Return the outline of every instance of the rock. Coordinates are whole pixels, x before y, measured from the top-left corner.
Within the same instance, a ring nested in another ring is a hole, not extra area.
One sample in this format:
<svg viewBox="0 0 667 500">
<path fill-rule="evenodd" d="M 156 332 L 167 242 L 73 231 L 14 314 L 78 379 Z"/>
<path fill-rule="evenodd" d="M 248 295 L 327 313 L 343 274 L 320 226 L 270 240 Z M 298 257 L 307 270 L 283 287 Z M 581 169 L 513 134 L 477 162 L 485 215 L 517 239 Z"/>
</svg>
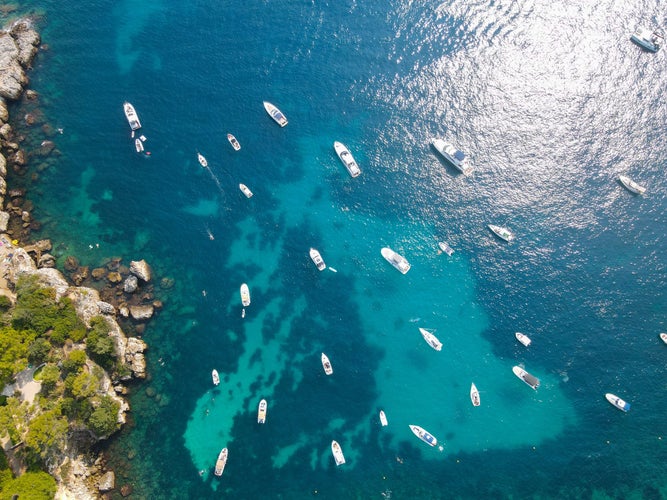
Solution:
<svg viewBox="0 0 667 500">
<path fill-rule="evenodd" d="M 13 37 L 8 32 L 0 32 L 0 67 L 2 70 L 0 73 L 0 97 L 12 100 L 19 99 L 23 91 L 23 87 L 28 81 L 24 71 L 18 61 L 19 55 L 19 49 Z"/>
<path fill-rule="evenodd" d="M 5 232 L 7 229 L 8 224 L 10 216 L 10 214 L 4 211 L 0 211 L 0 232 Z"/>
<path fill-rule="evenodd" d="M 127 343 L 125 349 L 125 359 L 126 363 L 133 373 L 136 378 L 146 378 L 146 364 L 143 352 L 147 347 L 146 343 L 142 340 L 134 337 L 127 338 Z"/>
<path fill-rule="evenodd" d="M 160 287 L 163 289 L 171 289 L 174 285 L 174 278 L 165 277 L 160 280 Z"/>
<path fill-rule="evenodd" d="M 46 140 L 41 142 L 39 149 L 35 152 L 40 156 L 47 156 L 53 151 L 55 147 L 55 143 L 52 141 Z"/>
<path fill-rule="evenodd" d="M 129 308 L 125 305 L 124 305 L 119 308 L 119 313 L 121 317 L 128 318 L 130 314 Z"/>
<path fill-rule="evenodd" d="M 106 274 L 106 269 L 104 268 L 96 268 L 92 270 L 91 275 L 93 279 L 97 281 L 103 278 Z"/>
<path fill-rule="evenodd" d="M 3 123 L 7 123 L 9 119 L 9 115 L 6 102 L 4 98 L 0 97 L 0 121 Z"/>
<path fill-rule="evenodd" d="M 4 140 L 8 140 L 12 137 L 13 131 L 13 130 L 10 124 L 6 123 L 4 123 L 0 128 L 0 138 L 1 136 Z"/>
<path fill-rule="evenodd" d="M 133 319 L 141 321 L 142 320 L 146 320 L 151 318 L 154 312 L 154 309 L 152 305 L 130 305 L 129 310 L 131 315 Z"/>
<path fill-rule="evenodd" d="M 121 487 L 120 492 L 120 493 L 122 497 L 126 497 L 130 495 L 131 494 L 133 490 L 132 486 L 128 484 L 125 484 Z"/>
<path fill-rule="evenodd" d="M 123 287 L 124 292 L 127 293 L 132 293 L 137 290 L 138 284 L 138 280 L 136 276 L 132 275 L 130 275 L 125 281 Z"/>
<path fill-rule="evenodd" d="M 18 51 L 18 62 L 25 67 L 29 67 L 37 51 L 40 41 L 40 36 L 32 27 L 30 21 L 23 19 L 18 21 L 10 28 L 10 32 L 15 40 Z"/>
<path fill-rule="evenodd" d="M 31 218 L 30 213 L 24 210 L 21 214 L 21 218 L 22 222 L 27 223 L 29 223 Z"/>
<path fill-rule="evenodd" d="M 42 254 L 38 260 L 37 264 L 38 268 L 54 268 L 56 263 L 56 260 L 54 256 L 50 254 L 46 253 Z"/>
<path fill-rule="evenodd" d="M 114 284 L 119 283 L 122 281 L 122 277 L 120 273 L 113 271 L 115 272 L 109 272 L 107 275 L 107 279 L 110 283 Z"/>
<path fill-rule="evenodd" d="M 107 302 L 103 301 L 98 301 L 97 304 L 101 313 L 104 314 L 111 315 L 115 315 L 116 313 L 115 307 L 111 304 Z"/>
<path fill-rule="evenodd" d="M 48 239 L 43 239 L 45 240 L 40 240 L 32 244 L 24 246 L 25 252 L 40 254 L 51 251 L 52 247 L 52 242 Z M 67 271 L 67 259 L 64 264 Z M 15 190 L 10 191 L 10 197 L 11 195 Z"/>
<path fill-rule="evenodd" d="M 26 164 L 26 159 L 25 152 L 22 150 L 18 150 L 10 159 L 13 163 L 17 165 L 22 166 Z"/>
<path fill-rule="evenodd" d="M 115 487 L 115 475 L 113 471 L 108 471 L 101 477 L 99 481 L 98 486 L 99 491 L 103 492 L 112 491 Z"/>
<path fill-rule="evenodd" d="M 26 89 L 25 95 L 28 100 L 35 100 L 38 98 L 38 94 L 35 90 L 29 89 L 27 91 Z"/>
<path fill-rule="evenodd" d="M 75 285 L 79 286 L 88 278 L 89 274 L 89 268 L 86 266 L 82 266 L 77 269 L 76 272 L 72 273 L 71 278 Z"/>
<path fill-rule="evenodd" d="M 149 282 L 151 279 L 151 270 L 149 266 L 143 258 L 141 261 L 131 261 L 130 266 L 130 272 L 145 282 Z"/>
</svg>

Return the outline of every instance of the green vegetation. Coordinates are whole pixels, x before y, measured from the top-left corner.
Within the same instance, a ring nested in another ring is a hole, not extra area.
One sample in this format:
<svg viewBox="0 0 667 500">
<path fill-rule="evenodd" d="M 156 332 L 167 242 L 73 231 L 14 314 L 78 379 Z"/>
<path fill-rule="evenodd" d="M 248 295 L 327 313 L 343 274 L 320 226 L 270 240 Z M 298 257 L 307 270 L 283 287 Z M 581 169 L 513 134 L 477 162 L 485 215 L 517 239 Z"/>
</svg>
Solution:
<svg viewBox="0 0 667 500">
<path fill-rule="evenodd" d="M 9 480 L 0 484 L 0 500 L 11 500 L 16 495 L 18 499 L 41 500 L 47 500 L 51 499 L 55 496 L 56 488 L 56 482 L 54 478 L 45 472 L 40 471 L 38 472 L 27 472 L 17 478 Z"/>
</svg>

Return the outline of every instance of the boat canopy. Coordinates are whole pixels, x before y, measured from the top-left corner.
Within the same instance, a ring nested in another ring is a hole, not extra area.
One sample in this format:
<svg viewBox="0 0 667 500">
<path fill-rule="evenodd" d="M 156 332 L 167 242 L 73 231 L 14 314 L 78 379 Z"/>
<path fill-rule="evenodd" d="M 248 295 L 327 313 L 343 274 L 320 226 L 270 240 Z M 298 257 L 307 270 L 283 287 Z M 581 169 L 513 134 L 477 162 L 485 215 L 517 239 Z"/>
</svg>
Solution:
<svg viewBox="0 0 667 500">
<path fill-rule="evenodd" d="M 462 161 L 465 159 L 465 155 L 462 151 L 458 150 L 457 150 L 454 155 L 454 156 L 457 160 Z"/>
</svg>

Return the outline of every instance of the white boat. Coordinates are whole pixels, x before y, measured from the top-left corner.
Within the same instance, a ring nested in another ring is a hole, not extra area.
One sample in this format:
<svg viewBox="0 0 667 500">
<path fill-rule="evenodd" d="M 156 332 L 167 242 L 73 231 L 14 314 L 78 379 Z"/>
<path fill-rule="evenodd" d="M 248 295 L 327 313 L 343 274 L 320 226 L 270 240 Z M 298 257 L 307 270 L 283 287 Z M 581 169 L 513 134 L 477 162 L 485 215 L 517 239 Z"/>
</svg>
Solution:
<svg viewBox="0 0 667 500">
<path fill-rule="evenodd" d="M 419 328 L 419 330 L 422 335 L 424 339 L 431 347 L 437 351 L 441 351 L 442 347 L 442 343 L 435 336 L 435 335 L 424 328 Z"/>
<path fill-rule="evenodd" d="M 342 142 L 334 141 L 334 147 L 335 151 L 342 162 L 350 174 L 353 178 L 358 176 L 361 172 L 356 162 L 350 152 Z"/>
<path fill-rule="evenodd" d="M 382 410 L 380 410 L 379 415 L 380 421 L 382 426 L 386 426 L 388 425 L 388 421 L 385 412 Z"/>
<path fill-rule="evenodd" d="M 207 166 L 208 168 L 208 163 L 206 159 L 203 155 L 198 152 L 197 155 L 198 160 L 202 167 L 206 168 Z"/>
<path fill-rule="evenodd" d="M 664 41 L 664 37 L 663 33 L 657 30 L 653 32 L 643 27 L 638 27 L 631 37 L 631 40 L 640 46 L 652 52 L 657 52 Z"/>
<path fill-rule="evenodd" d="M 624 175 L 619 175 L 619 180 L 624 187 L 625 187 L 630 191 L 636 194 L 645 194 L 646 188 L 640 185 L 628 177 Z"/>
<path fill-rule="evenodd" d="M 264 399 L 262 399 L 259 404 L 258 407 L 258 415 L 257 420 L 259 424 L 264 424 L 266 420 L 267 406 L 267 401 Z"/>
<path fill-rule="evenodd" d="M 449 245 L 445 242 L 438 242 L 438 245 L 442 252 L 450 256 L 454 253 L 454 249 Z"/>
<path fill-rule="evenodd" d="M 235 137 L 235 136 L 228 132 L 227 137 L 227 138 L 230 143 L 234 149 L 235 150 L 237 151 L 241 149 L 240 143 L 238 141 Z"/>
<path fill-rule="evenodd" d="M 459 150 L 453 145 L 441 139 L 434 139 L 432 142 L 433 147 L 437 150 L 439 154 L 465 175 L 469 175 L 473 170 L 472 166 L 469 164 L 468 159 L 463 152 Z"/>
<path fill-rule="evenodd" d="M 606 393 L 605 396 L 608 402 L 617 408 L 625 412 L 629 411 L 631 405 L 619 397 L 615 395 L 610 393 Z"/>
<path fill-rule="evenodd" d="M 333 440 L 331 444 L 331 448 L 333 456 L 335 460 L 336 465 L 339 466 L 345 463 L 345 459 L 341 448 L 338 442 L 334 440 Z"/>
<path fill-rule="evenodd" d="M 518 341 L 525 346 L 529 346 L 532 342 L 530 338 L 524 334 L 520 332 L 515 332 L 515 336 Z"/>
<path fill-rule="evenodd" d="M 666 344 L 667 344 L 667 333 L 660 333 L 659 336 L 662 341 Z"/>
<path fill-rule="evenodd" d="M 249 198 L 253 196 L 253 194 L 252 192 L 245 184 L 241 183 L 239 184 L 239 188 L 246 197 Z"/>
<path fill-rule="evenodd" d="M 212 372 L 212 379 L 213 383 L 215 386 L 219 385 L 220 381 L 220 379 L 218 371 L 215 369 L 213 369 Z"/>
<path fill-rule="evenodd" d="M 435 437 L 419 426 L 410 424 L 409 426 L 413 433 L 420 439 L 431 446 L 437 446 L 437 440 Z"/>
<path fill-rule="evenodd" d="M 491 224 L 489 224 L 488 227 L 495 235 L 507 242 L 513 241 L 514 237 L 513 233 L 508 229 L 504 227 Z"/>
<path fill-rule="evenodd" d="M 381 255 L 393 266 L 403 274 L 405 274 L 409 271 L 411 266 L 405 258 L 388 247 L 381 248 Z"/>
<path fill-rule="evenodd" d="M 326 268 L 326 264 L 323 260 L 319 251 L 314 248 L 310 248 L 309 253 L 310 257 L 317 268 L 320 272 Z"/>
<path fill-rule="evenodd" d="M 470 394 L 470 398 L 473 405 L 474 406 L 480 406 L 481 402 L 480 401 L 480 397 L 479 392 L 475 384 L 471 382 Z"/>
<path fill-rule="evenodd" d="M 243 283 L 240 288 L 240 293 L 242 304 L 245 307 L 249 306 L 251 302 L 249 289 L 247 284 Z"/>
<path fill-rule="evenodd" d="M 326 375 L 330 375 L 333 373 L 333 369 L 329 359 L 326 355 L 326 354 L 322 353 L 321 355 L 321 359 L 322 365 Z"/>
<path fill-rule="evenodd" d="M 512 369 L 514 374 L 528 385 L 535 390 L 539 387 L 540 383 L 539 379 L 530 374 L 522 368 L 518 366 L 514 366 Z"/>
<path fill-rule="evenodd" d="M 223 448 L 217 458 L 214 472 L 216 476 L 221 476 L 223 473 L 226 465 L 228 454 L 228 448 Z"/>
<path fill-rule="evenodd" d="M 265 101 L 263 103 L 264 107 L 267 112 L 273 119 L 277 123 L 282 127 L 287 126 L 288 122 L 286 118 L 280 110 L 275 106 L 269 102 Z"/>
<path fill-rule="evenodd" d="M 126 101 L 123 105 L 124 112 L 132 131 L 134 131 L 141 128 L 141 124 L 135 109 L 132 104 Z"/>
<path fill-rule="evenodd" d="M 144 146 L 142 141 L 138 138 L 136 138 L 135 141 L 135 148 L 138 153 L 140 153 L 144 151 Z"/>
</svg>

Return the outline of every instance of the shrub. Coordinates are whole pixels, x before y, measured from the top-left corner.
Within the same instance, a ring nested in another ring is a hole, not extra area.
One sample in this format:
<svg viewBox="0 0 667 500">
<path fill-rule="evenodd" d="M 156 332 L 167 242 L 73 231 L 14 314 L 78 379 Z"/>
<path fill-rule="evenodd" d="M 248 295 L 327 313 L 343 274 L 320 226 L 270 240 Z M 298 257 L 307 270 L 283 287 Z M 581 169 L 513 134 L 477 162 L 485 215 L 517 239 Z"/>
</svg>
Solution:
<svg viewBox="0 0 667 500">
<path fill-rule="evenodd" d="M 47 339 L 43 338 L 37 338 L 32 342 L 28 348 L 28 360 L 35 365 L 40 364 L 46 360 L 51 349 L 51 344 Z"/>
<path fill-rule="evenodd" d="M 6 482 L 3 486 L 0 496 L 0 500 L 9 500 L 13 498 L 36 500 L 48 500 L 54 498 L 56 491 L 56 482 L 54 478 L 45 472 L 27 472 L 16 478 Z"/>
<path fill-rule="evenodd" d="M 113 433 L 119 428 L 118 421 L 118 413 L 121 406 L 109 396 L 105 395 L 101 399 L 99 406 L 93 410 L 87 423 L 91 431 L 100 436 L 107 436 Z"/>
<path fill-rule="evenodd" d="M 12 304 L 12 302 L 10 298 L 5 295 L 0 295 L 0 312 L 5 312 L 11 308 Z"/>
<path fill-rule="evenodd" d="M 85 351 L 78 349 L 71 351 L 67 359 L 63 361 L 63 369 L 66 373 L 77 372 L 85 365 L 87 358 Z"/>
<path fill-rule="evenodd" d="M 47 456 L 52 448 L 62 448 L 65 442 L 68 428 L 68 423 L 66 419 L 62 417 L 60 410 L 57 408 L 52 410 L 42 413 L 30 422 L 28 431 L 25 438 L 25 443 L 30 454 L 44 458 Z"/>
<path fill-rule="evenodd" d="M 43 367 L 41 374 L 42 390 L 45 394 L 50 394 L 56 388 L 57 384 L 60 379 L 60 370 L 56 365 L 52 364 L 48 364 Z"/>
</svg>

